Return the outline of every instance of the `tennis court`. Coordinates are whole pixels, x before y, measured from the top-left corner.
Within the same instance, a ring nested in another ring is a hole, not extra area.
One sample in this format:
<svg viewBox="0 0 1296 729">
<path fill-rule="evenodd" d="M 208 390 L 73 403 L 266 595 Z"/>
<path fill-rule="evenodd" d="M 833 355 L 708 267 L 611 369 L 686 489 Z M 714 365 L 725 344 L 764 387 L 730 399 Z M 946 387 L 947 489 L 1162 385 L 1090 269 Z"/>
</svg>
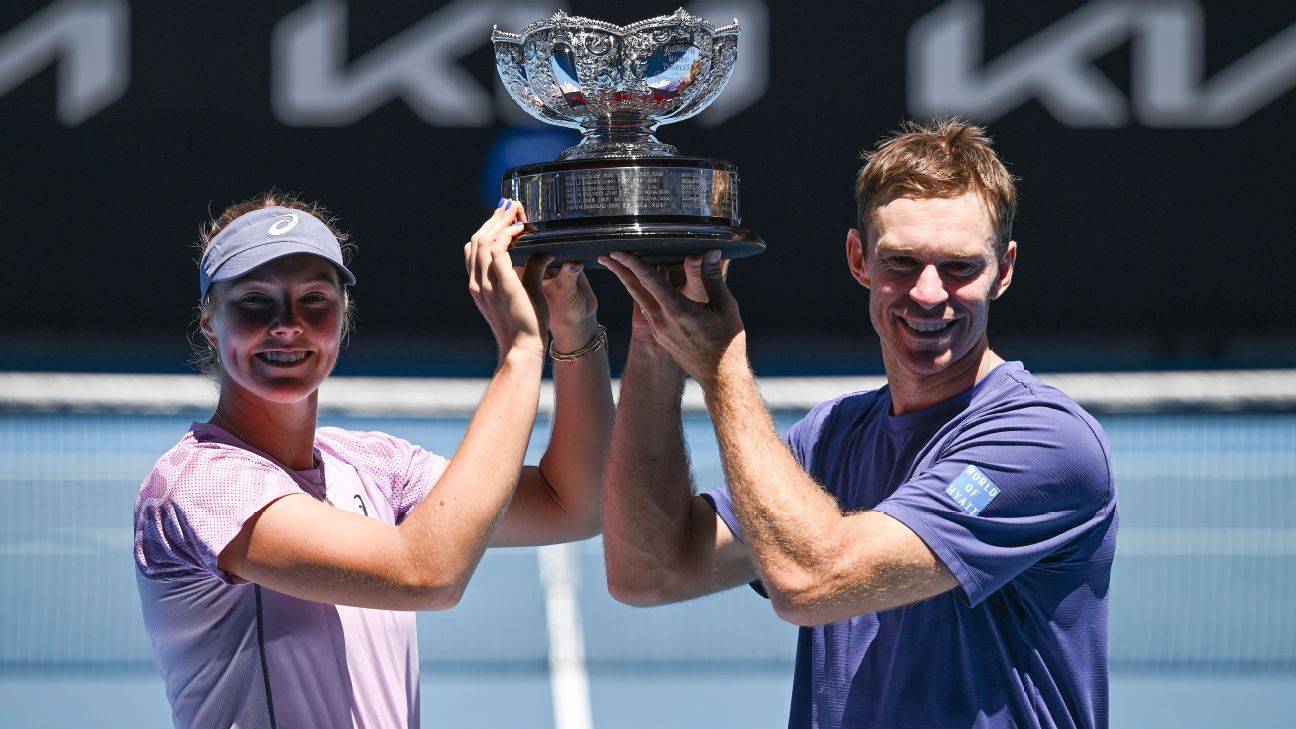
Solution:
<svg viewBox="0 0 1296 729">
<path fill-rule="evenodd" d="M 1275 399 L 1169 400 L 1159 412 L 1110 400 L 1100 417 L 1114 448 L 1123 522 L 1111 595 L 1112 727 L 1290 726 L 1286 703 L 1296 685 L 1296 625 L 1291 609 L 1296 593 L 1296 417 L 1290 392 Z M 783 726 L 786 722 L 796 630 L 775 617 L 765 601 L 744 588 L 696 602 L 654 609 L 632 609 L 613 602 L 605 592 L 600 542 L 593 540 L 568 548 L 492 550 L 456 610 L 419 616 L 424 726 L 483 727 L 569 727 L 582 711 L 595 727 Z M 124 406 L 103 400 L 78 409 L 65 403 L 18 404 L 11 398 L 0 413 L 0 520 L 0 701 L 9 727 L 169 726 L 169 712 L 139 615 L 131 556 L 131 508 L 141 477 L 202 410 L 173 404 Z M 321 423 L 392 432 L 441 453 L 452 453 L 467 422 L 462 416 L 356 415 L 341 391 Z M 685 423 L 699 486 L 718 484 L 722 472 L 706 415 L 691 410 Z M 769 382 L 765 388 L 784 429 L 800 415 L 780 394 L 785 383 Z M 531 447 L 533 460 L 545 442 L 548 423 L 542 419 Z"/>
</svg>

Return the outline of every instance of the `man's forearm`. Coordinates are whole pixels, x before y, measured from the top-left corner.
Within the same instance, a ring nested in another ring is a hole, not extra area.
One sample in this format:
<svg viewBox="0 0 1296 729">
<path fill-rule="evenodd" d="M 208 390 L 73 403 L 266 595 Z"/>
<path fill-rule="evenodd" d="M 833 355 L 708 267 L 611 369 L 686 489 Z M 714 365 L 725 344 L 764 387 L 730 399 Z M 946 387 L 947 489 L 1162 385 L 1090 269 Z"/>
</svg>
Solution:
<svg viewBox="0 0 1296 729">
<path fill-rule="evenodd" d="M 775 591 L 786 585 L 795 585 L 812 578 L 832 552 L 832 532 L 843 516 L 835 501 L 801 467 L 779 437 L 747 361 L 744 342 L 738 342 L 722 358 L 716 380 L 706 388 L 707 404 L 713 421 L 733 503 L 747 546 L 767 587 Z"/>
<path fill-rule="evenodd" d="M 686 546 L 693 495 L 682 428 L 680 404 L 684 373 L 666 352 L 655 344 L 633 340 L 623 376 L 605 479 L 604 524 L 609 586 L 614 595 L 625 602 L 649 603 L 670 577 Z"/>
</svg>

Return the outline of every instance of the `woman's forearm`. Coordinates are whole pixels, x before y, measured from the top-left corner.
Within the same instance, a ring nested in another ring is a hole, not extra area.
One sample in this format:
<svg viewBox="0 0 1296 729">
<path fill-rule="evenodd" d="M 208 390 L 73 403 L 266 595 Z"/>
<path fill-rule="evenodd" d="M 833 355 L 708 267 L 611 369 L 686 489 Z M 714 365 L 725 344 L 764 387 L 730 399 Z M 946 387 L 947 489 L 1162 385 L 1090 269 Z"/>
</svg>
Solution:
<svg viewBox="0 0 1296 729">
<path fill-rule="evenodd" d="M 408 547 L 407 553 L 415 566 L 437 576 L 436 581 L 465 586 L 481 557 L 494 530 L 516 487 L 537 412 L 543 360 L 536 352 L 517 348 L 508 351 L 487 389 L 450 464 L 434 488 L 401 525 Z"/>
<path fill-rule="evenodd" d="M 593 523 L 596 531 L 601 523 L 602 481 L 615 413 L 611 390 L 607 349 L 603 348 L 574 360 L 554 362 L 555 411 L 549 444 L 540 462 L 540 469 L 552 489 L 554 498 L 561 508 L 580 522 Z M 559 338 L 555 333 L 555 348 L 561 351 L 575 351 L 599 335 L 596 328 L 594 334 L 581 340 L 581 336 Z"/>
</svg>

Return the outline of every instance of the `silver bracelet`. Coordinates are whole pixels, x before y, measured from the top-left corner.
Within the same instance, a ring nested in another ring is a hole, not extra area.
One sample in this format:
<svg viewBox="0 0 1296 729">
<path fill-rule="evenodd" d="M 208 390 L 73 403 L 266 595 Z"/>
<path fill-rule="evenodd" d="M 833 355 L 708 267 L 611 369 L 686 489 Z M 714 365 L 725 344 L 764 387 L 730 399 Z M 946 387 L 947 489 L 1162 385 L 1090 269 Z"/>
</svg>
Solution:
<svg viewBox="0 0 1296 729">
<path fill-rule="evenodd" d="M 549 346 L 548 354 L 551 359 L 557 362 L 568 362 L 576 360 L 602 349 L 606 348 L 608 341 L 606 327 L 600 324 L 596 333 L 589 343 L 570 353 L 562 353 L 557 351 L 552 336 Z"/>
</svg>

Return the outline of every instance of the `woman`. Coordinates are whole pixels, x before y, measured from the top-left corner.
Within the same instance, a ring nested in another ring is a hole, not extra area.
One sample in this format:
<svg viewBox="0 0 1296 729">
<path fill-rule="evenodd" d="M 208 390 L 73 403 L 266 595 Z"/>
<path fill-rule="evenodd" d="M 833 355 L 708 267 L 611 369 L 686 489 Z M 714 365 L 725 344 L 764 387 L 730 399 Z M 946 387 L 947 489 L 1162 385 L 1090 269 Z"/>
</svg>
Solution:
<svg viewBox="0 0 1296 729">
<path fill-rule="evenodd" d="M 504 200 L 463 249 L 471 294 L 499 343 L 499 365 L 454 457 L 448 460 L 390 435 L 316 427 L 318 388 L 334 367 L 347 327 L 353 276 L 344 264 L 339 235 L 322 209 L 290 198 L 269 195 L 227 210 L 203 235 L 198 331 L 213 356 L 220 394 L 212 419 L 194 425 L 144 480 L 135 510 L 135 558 L 144 617 L 178 727 L 402 727 L 419 725 L 418 660 L 413 611 L 453 608 L 488 545 L 533 545 L 587 538 L 600 531 L 601 479 L 613 415 L 604 331 L 597 323 L 595 298 L 578 264 L 544 279 L 547 260 L 533 258 L 519 276 L 506 251 L 526 220 L 520 206 Z M 548 328 L 558 402 L 550 444 L 537 467 L 521 465 L 537 410 Z"/>
</svg>

